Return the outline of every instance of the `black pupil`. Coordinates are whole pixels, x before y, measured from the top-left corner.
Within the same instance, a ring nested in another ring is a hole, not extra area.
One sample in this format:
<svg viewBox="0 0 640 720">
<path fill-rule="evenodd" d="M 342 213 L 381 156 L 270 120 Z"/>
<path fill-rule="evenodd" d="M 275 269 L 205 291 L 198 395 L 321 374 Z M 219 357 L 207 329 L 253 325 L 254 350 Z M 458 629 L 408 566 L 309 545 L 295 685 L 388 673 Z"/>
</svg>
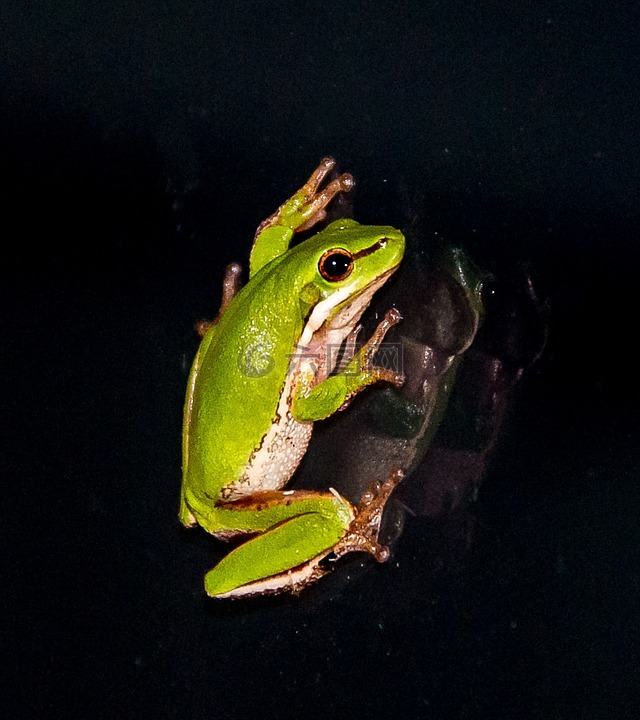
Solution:
<svg viewBox="0 0 640 720">
<path fill-rule="evenodd" d="M 345 275 L 349 270 L 352 261 L 350 256 L 340 252 L 336 252 L 330 254 L 324 258 L 323 265 L 323 271 L 326 276 L 331 279 L 338 279 Z"/>
</svg>

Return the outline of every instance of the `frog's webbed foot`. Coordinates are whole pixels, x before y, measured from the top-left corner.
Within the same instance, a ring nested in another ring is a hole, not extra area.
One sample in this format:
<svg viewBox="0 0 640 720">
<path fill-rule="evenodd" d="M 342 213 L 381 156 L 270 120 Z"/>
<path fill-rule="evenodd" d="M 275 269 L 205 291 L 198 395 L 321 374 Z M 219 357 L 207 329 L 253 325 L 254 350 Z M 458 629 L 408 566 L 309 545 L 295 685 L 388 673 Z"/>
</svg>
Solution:
<svg viewBox="0 0 640 720">
<path fill-rule="evenodd" d="M 233 298 L 241 288 L 240 278 L 242 269 L 239 264 L 234 262 L 226 266 L 223 281 L 221 304 L 217 315 L 214 320 L 200 320 L 195 323 L 195 329 L 202 338 L 210 328 L 216 325 L 222 315 Z"/>
<path fill-rule="evenodd" d="M 378 541 L 382 517 L 385 506 L 392 492 L 405 476 L 401 468 L 395 468 L 382 485 L 375 480 L 364 494 L 355 509 L 355 517 L 345 535 L 333 548 L 333 553 L 336 559 L 350 552 L 366 552 L 373 555 L 378 562 L 385 562 L 389 557 L 389 549 Z"/>
<path fill-rule="evenodd" d="M 296 232 L 307 230 L 326 217 L 326 208 L 331 201 L 338 193 L 350 191 L 354 185 L 352 174 L 344 173 L 337 178 L 331 181 L 321 190 L 321 185 L 334 166 L 336 161 L 329 157 L 323 159 L 309 179 L 292 197 L 280 206 L 278 210 L 261 223 L 256 232 L 256 238 L 266 229 L 275 225 L 283 225 Z"/>
</svg>

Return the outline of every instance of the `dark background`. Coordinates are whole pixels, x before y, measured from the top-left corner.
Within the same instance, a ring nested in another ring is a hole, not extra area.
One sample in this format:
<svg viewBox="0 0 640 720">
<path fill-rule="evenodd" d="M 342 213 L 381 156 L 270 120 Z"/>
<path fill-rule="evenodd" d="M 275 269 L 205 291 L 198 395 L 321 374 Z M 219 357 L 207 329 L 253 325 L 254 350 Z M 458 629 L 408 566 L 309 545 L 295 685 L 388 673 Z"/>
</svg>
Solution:
<svg viewBox="0 0 640 720">
<path fill-rule="evenodd" d="M 558 2 L 238 3 L 227 2 L 21 3 L 4 0 L 0 8 L 0 194 L 4 229 L 0 263 L 2 401 L 2 698 L 3 715 L 24 718 L 209 717 L 621 718 L 634 715 L 640 680 L 639 621 L 640 559 L 636 334 L 639 245 L 638 13 L 635 3 Z M 455 538 L 428 521 L 410 517 L 390 563 L 382 567 L 353 562 L 300 597 L 225 603 L 205 599 L 201 579 L 225 549 L 199 531 L 183 532 L 177 522 L 181 412 L 187 370 L 196 349 L 193 321 L 214 312 L 223 268 L 231 260 L 245 261 L 254 230 L 328 153 L 357 178 L 353 212 L 358 220 L 407 226 L 419 216 L 425 244 L 433 233 L 465 246 L 478 262 L 504 277 L 529 272 L 549 311 L 549 345 L 539 364 L 524 376 L 480 495 Z"/>
</svg>

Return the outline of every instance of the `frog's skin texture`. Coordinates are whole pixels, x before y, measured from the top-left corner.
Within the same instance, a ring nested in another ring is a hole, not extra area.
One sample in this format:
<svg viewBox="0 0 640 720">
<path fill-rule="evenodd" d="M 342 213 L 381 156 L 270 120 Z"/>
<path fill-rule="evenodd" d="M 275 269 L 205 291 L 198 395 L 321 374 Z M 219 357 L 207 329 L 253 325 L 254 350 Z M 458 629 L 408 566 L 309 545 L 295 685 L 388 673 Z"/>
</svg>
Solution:
<svg viewBox="0 0 640 720">
<path fill-rule="evenodd" d="M 234 597 L 299 590 L 328 571 L 320 562 L 330 555 L 336 558 L 354 550 L 368 552 L 382 562 L 389 552 L 377 542 L 385 502 L 403 474 L 395 468 L 381 487 L 374 485 L 355 507 L 329 487 L 327 492 L 283 490 L 305 453 L 314 423 L 342 409 L 365 387 L 381 381 L 401 386 L 404 376 L 373 364 L 373 358 L 389 329 L 401 319 L 397 310 L 391 308 L 362 348 L 354 350 L 358 321 L 375 293 L 398 267 L 404 252 L 404 235 L 390 226 L 363 226 L 352 220 L 340 219 L 298 245 L 289 247 L 296 231 L 307 230 L 326 216 L 325 207 L 337 193 L 349 191 L 354 183 L 347 173 L 321 187 L 335 162 L 327 157 L 304 186 L 259 226 L 251 253 L 249 282 L 240 290 L 238 265 L 227 268 L 220 313 L 214 321 L 197 325 L 203 337 L 190 374 L 185 405 L 183 437 L 183 478 L 179 519 L 186 526 L 198 525 L 221 539 L 250 535 L 205 576 L 205 590 L 213 597 Z M 337 349 L 343 347 L 339 368 Z"/>
</svg>

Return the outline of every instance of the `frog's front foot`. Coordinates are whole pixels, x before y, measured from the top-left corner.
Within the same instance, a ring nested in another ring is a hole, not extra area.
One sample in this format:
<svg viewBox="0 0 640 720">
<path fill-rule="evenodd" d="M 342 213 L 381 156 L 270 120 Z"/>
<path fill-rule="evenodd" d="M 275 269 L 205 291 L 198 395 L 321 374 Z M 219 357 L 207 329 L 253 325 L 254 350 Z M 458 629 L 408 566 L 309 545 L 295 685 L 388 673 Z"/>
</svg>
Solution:
<svg viewBox="0 0 640 720">
<path fill-rule="evenodd" d="M 327 176 L 335 166 L 335 162 L 333 158 L 328 157 L 323 159 L 309 179 L 291 198 L 281 205 L 275 213 L 261 223 L 256 233 L 256 238 L 267 228 L 277 225 L 287 227 L 295 232 L 299 232 L 307 230 L 326 218 L 326 208 L 333 198 L 340 192 L 348 192 L 355 186 L 352 174 L 344 173 L 328 183 L 321 190 L 321 185 Z"/>
<path fill-rule="evenodd" d="M 405 476 L 401 468 L 395 468 L 381 486 L 379 482 L 374 481 L 362 497 L 355 509 L 355 518 L 351 523 L 346 534 L 332 549 L 336 559 L 350 552 L 366 552 L 373 555 L 378 562 L 385 562 L 389 557 L 389 548 L 378 542 L 382 517 L 385 506 L 392 492 Z"/>
<path fill-rule="evenodd" d="M 354 187 L 354 180 L 352 174 L 344 173 L 337 178 L 331 181 L 320 191 L 320 186 L 329 172 L 336 166 L 333 158 L 328 157 L 323 159 L 308 181 L 290 201 L 301 214 L 306 218 L 303 224 L 296 229 L 303 232 L 326 218 L 326 208 L 333 198 L 340 192 L 348 192 Z"/>
<path fill-rule="evenodd" d="M 385 314 L 383 319 L 379 324 L 369 340 L 363 348 L 365 366 L 375 375 L 377 380 L 382 380 L 390 383 L 399 388 L 404 384 L 405 378 L 403 374 L 393 369 L 374 365 L 374 358 L 381 346 L 388 331 L 402 320 L 402 316 L 397 308 L 391 307 Z"/>
</svg>

